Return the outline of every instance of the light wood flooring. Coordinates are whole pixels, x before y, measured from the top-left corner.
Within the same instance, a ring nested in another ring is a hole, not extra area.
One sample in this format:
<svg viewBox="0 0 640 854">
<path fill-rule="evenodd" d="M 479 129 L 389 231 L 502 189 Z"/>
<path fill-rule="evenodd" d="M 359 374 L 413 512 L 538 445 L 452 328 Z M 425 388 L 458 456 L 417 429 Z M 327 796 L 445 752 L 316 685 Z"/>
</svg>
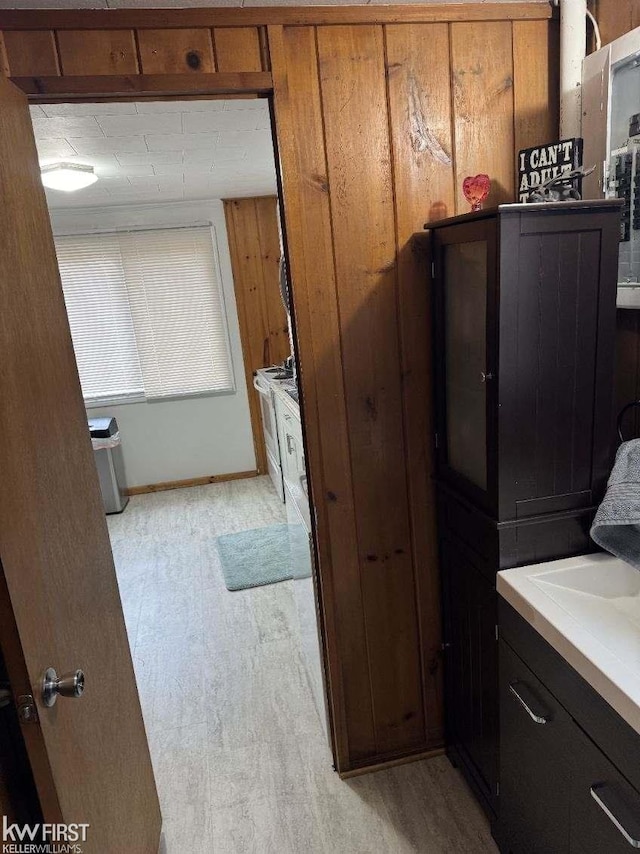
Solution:
<svg viewBox="0 0 640 854">
<path fill-rule="evenodd" d="M 217 535 L 286 521 L 285 511 L 267 477 L 133 497 L 123 515 L 109 517 L 109 527 L 137 678 L 164 819 L 164 854 L 397 854 L 412 852 L 463 854 L 495 852 L 488 825 L 457 771 L 443 756 L 343 781 L 332 771 L 331 758 L 298 652 L 292 581 L 231 593 L 224 587 L 214 540 Z"/>
</svg>

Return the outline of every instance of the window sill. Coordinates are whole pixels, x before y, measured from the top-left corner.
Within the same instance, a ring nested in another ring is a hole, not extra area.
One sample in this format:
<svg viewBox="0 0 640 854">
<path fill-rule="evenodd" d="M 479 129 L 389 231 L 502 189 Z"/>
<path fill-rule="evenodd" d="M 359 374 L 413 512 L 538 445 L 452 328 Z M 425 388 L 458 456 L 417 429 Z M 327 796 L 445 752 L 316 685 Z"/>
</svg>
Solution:
<svg viewBox="0 0 640 854">
<path fill-rule="evenodd" d="M 86 409 L 97 409 L 112 406 L 117 406 L 129 404 L 144 403 L 145 400 L 144 396 L 136 395 L 137 396 L 107 397 L 97 399 L 85 400 L 84 403 Z"/>
<path fill-rule="evenodd" d="M 190 394 L 182 394 L 163 397 L 151 398 L 147 398 L 143 396 L 115 397 L 104 398 L 97 400 L 84 401 L 86 410 L 99 409 L 111 406 L 120 406 L 124 405 L 145 403 L 151 405 L 159 403 L 175 402 L 179 401 L 222 396 L 234 395 L 236 392 L 236 387 L 231 387 L 226 389 L 194 393 Z"/>
</svg>

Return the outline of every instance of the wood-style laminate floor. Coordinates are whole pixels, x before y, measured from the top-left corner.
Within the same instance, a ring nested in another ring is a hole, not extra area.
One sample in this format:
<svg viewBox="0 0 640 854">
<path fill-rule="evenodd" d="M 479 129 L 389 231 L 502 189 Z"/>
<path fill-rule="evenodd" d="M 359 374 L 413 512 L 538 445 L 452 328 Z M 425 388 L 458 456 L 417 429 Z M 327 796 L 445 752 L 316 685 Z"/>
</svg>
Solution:
<svg viewBox="0 0 640 854">
<path fill-rule="evenodd" d="M 286 521 L 285 513 L 268 478 L 264 477 L 134 497 L 123 514 L 108 519 L 123 604 L 164 819 L 164 851 L 168 854 L 400 854 L 407 852 L 450 854 L 495 852 L 487 823 L 460 776 L 443 756 L 344 781 L 333 772 L 329 752 L 298 652 L 292 581 L 231 593 L 224 587 L 214 540 L 217 535 Z"/>
</svg>

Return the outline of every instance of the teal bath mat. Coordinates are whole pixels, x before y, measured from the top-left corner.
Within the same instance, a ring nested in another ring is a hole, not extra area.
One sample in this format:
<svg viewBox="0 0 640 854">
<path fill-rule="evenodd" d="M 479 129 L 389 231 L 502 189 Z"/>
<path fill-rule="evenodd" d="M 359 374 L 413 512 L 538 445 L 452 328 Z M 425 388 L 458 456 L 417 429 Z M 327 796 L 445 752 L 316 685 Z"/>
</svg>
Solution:
<svg viewBox="0 0 640 854">
<path fill-rule="evenodd" d="M 292 578 L 288 530 L 288 525 L 274 525 L 221 536 L 217 537 L 217 546 L 226 588 L 231 591 L 240 590 L 279 582 Z"/>
</svg>

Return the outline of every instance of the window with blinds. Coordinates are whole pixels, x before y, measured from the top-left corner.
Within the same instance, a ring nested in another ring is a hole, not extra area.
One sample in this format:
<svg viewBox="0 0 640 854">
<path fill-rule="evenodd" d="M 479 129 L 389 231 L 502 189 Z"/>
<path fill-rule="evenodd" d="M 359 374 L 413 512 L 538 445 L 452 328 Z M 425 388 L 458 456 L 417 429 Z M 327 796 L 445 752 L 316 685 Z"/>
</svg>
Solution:
<svg viewBox="0 0 640 854">
<path fill-rule="evenodd" d="M 128 402 L 233 391 L 233 377 L 223 303 L 210 227 L 192 227 L 61 237 L 55 239 L 63 289 L 83 394 L 87 403 Z"/>
</svg>

